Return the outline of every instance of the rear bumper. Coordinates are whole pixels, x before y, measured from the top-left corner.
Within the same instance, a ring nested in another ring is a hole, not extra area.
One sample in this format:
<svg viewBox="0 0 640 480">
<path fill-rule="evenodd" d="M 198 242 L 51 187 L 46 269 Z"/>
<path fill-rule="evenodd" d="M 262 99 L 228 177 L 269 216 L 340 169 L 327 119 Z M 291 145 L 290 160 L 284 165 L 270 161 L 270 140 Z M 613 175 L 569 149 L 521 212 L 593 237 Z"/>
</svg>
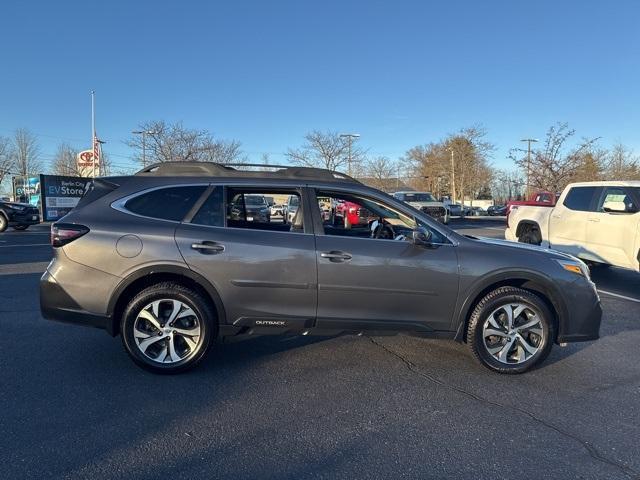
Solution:
<svg viewBox="0 0 640 480">
<path fill-rule="evenodd" d="M 113 335 L 112 328 L 112 323 L 109 316 L 88 312 L 82 309 L 60 285 L 55 280 L 49 271 L 45 271 L 40 281 L 40 307 L 42 316 L 48 320 L 70 323 L 104 329 Z"/>
</svg>

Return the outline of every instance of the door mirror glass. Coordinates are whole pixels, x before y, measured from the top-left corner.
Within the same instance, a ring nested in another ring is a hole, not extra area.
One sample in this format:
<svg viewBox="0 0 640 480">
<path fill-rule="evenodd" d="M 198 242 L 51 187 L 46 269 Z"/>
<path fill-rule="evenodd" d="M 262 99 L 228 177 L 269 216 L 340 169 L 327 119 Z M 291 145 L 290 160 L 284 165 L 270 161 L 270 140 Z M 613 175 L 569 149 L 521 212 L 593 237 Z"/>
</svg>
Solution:
<svg viewBox="0 0 640 480">
<path fill-rule="evenodd" d="M 413 244 L 418 245 L 430 245 L 432 238 L 432 233 L 428 230 L 423 227 L 416 227 L 412 232 L 411 240 Z"/>
<path fill-rule="evenodd" d="M 603 210 L 606 212 L 627 213 L 628 211 L 626 204 L 622 201 L 608 201 L 603 204 Z"/>
</svg>

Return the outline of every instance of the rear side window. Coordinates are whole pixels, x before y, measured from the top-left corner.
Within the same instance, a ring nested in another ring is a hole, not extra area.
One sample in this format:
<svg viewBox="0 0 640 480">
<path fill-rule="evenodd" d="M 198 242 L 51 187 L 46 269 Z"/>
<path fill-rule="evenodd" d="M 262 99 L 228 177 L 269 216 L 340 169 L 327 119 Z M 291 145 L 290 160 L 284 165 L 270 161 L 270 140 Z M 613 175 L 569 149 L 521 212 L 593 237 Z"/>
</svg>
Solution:
<svg viewBox="0 0 640 480">
<path fill-rule="evenodd" d="M 572 210 L 579 211 L 592 211 L 591 206 L 594 195 L 596 191 L 596 187 L 573 187 L 568 193 L 563 202 L 564 206 Z"/>
<path fill-rule="evenodd" d="M 214 188 L 209 196 L 192 219 L 191 223 L 200 225 L 213 226 L 224 226 L 223 191 L 222 187 L 219 186 Z"/>
<path fill-rule="evenodd" d="M 170 187 L 157 189 L 137 196 L 128 200 L 124 206 L 128 211 L 142 216 L 175 221 L 182 221 L 195 202 L 203 193 L 207 187 L 205 186 L 183 186 L 179 187 Z"/>
</svg>

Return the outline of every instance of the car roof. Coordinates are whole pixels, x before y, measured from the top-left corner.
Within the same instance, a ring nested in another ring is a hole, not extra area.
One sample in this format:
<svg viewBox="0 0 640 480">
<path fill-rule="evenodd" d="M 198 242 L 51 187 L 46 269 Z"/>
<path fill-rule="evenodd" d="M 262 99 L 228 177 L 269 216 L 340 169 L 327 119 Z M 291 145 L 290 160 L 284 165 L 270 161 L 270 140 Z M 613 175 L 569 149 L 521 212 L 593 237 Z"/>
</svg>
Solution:
<svg viewBox="0 0 640 480">
<path fill-rule="evenodd" d="M 592 186 L 596 187 L 603 186 L 609 186 L 632 187 L 640 187 L 640 181 L 593 181 L 589 182 L 582 182 L 570 183 L 567 187 L 584 186 Z"/>
<path fill-rule="evenodd" d="M 280 165 L 269 165 L 244 163 L 224 164 L 209 162 L 163 162 L 151 165 L 135 173 L 135 177 L 191 177 L 238 178 L 263 179 L 298 179 L 316 181 L 357 184 L 361 183 L 345 174 L 331 170 L 318 168 Z M 275 169 L 272 171 L 248 170 L 255 167 Z"/>
</svg>

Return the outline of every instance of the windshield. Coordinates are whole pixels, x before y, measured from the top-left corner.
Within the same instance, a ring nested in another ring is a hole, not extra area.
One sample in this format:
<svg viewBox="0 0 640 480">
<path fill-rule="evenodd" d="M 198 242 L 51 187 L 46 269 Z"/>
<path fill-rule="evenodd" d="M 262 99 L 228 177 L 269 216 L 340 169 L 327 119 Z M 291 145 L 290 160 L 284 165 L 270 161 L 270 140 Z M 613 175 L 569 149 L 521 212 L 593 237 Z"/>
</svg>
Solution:
<svg viewBox="0 0 640 480">
<path fill-rule="evenodd" d="M 429 193 L 406 193 L 402 195 L 404 196 L 403 200 L 407 202 L 434 202 L 438 201 Z"/>
</svg>

